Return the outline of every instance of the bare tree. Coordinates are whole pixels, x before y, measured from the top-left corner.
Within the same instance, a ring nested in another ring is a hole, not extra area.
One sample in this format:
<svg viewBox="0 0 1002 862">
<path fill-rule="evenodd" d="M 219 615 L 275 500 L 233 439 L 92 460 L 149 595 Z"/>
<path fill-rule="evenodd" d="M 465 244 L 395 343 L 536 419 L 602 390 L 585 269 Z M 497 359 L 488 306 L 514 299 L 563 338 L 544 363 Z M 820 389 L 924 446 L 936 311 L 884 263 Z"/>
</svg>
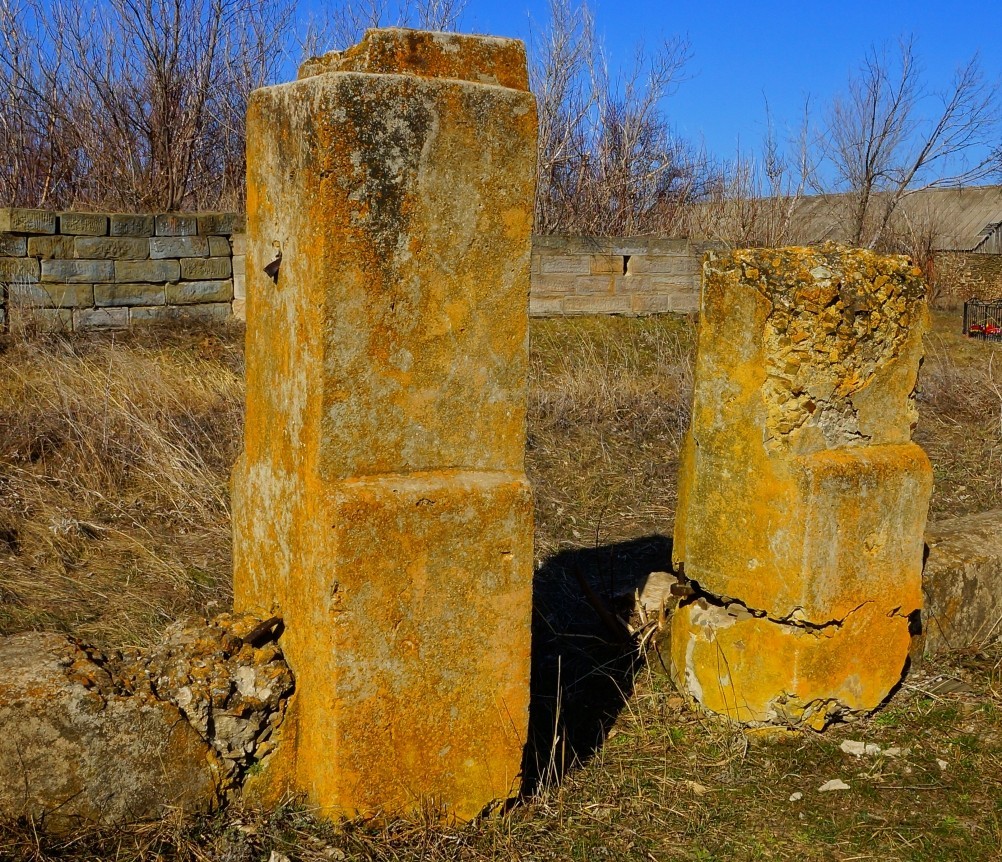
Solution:
<svg viewBox="0 0 1002 862">
<path fill-rule="evenodd" d="M 11 99 L 11 120 L 0 124 L 0 150 L 9 160 L 0 170 L 0 191 L 8 203 L 62 206 L 111 206 L 137 210 L 169 210 L 206 205 L 241 205 L 243 192 L 243 125 L 247 94 L 270 79 L 281 56 L 279 48 L 291 21 L 291 5 L 279 0 L 0 0 L 0 86 Z M 24 162 L 35 166 L 25 173 Z"/>
<path fill-rule="evenodd" d="M 468 0 L 367 0 L 349 0 L 325 6 L 322 16 L 309 21 L 302 43 L 303 56 L 310 57 L 332 50 L 343 50 L 360 41 L 366 29 L 386 26 L 411 27 L 435 31 L 452 31 L 459 28 Z"/>
<path fill-rule="evenodd" d="M 776 130 L 769 107 L 766 102 L 766 131 L 759 153 L 738 152 L 735 158 L 720 169 L 717 181 L 708 189 L 704 199 L 690 207 L 688 234 L 696 238 L 726 242 L 739 247 L 756 246 L 774 246 L 807 241 L 800 223 L 805 196 L 816 181 L 816 162 L 810 146 L 811 136 L 809 101 L 805 105 L 800 127 L 789 140 L 782 140 Z"/>
<path fill-rule="evenodd" d="M 666 40 L 653 54 L 638 48 L 632 67 L 613 77 L 595 38 L 592 15 L 585 3 L 577 5 L 571 0 L 551 0 L 549 25 L 530 39 L 532 87 L 539 104 L 540 124 L 536 218 L 536 229 L 542 232 L 569 232 L 595 235 L 672 234 L 681 224 L 686 206 L 704 191 L 707 161 L 675 133 L 663 111 L 663 102 L 677 87 L 689 57 L 689 44 L 681 39 Z"/>
<path fill-rule="evenodd" d="M 826 114 L 826 133 L 818 142 L 820 155 L 835 179 L 833 191 L 843 193 L 848 204 L 848 239 L 855 244 L 875 247 L 883 242 L 901 201 L 914 191 L 924 188 L 963 185 L 983 180 L 999 171 L 999 127 L 1002 117 L 995 87 L 985 80 L 977 55 L 959 68 L 949 86 L 941 91 L 929 90 L 915 54 L 913 39 L 902 40 L 896 60 L 885 50 L 870 49 L 859 71 L 850 78 L 846 92 L 833 100 Z"/>
</svg>

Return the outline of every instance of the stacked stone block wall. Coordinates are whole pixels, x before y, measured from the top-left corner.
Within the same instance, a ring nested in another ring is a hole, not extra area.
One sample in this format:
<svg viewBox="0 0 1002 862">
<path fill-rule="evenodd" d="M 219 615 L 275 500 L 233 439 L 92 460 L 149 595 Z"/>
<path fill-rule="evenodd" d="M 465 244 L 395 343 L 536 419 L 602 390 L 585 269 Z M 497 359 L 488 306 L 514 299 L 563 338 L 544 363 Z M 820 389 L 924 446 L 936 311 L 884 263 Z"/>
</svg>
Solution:
<svg viewBox="0 0 1002 862">
<path fill-rule="evenodd" d="M 6 325 L 20 318 L 46 328 L 68 330 L 127 327 L 133 324 L 177 318 L 226 320 L 234 314 L 242 316 L 243 288 L 243 216 L 234 213 L 154 214 L 56 213 L 42 210 L 0 209 L 0 324 Z"/>
<path fill-rule="evenodd" d="M 663 239 L 648 237 L 616 239 L 551 236 L 535 236 L 533 243 L 530 302 L 530 314 L 537 317 L 603 314 L 641 315 L 669 312 L 690 313 L 698 309 L 701 262 L 704 253 L 717 245 L 695 243 L 682 239 Z"/>
<path fill-rule="evenodd" d="M 989 301 L 1002 299 L 1002 254 L 990 254 L 955 251 L 938 251 L 934 257 L 933 282 L 935 287 L 934 302 L 937 306 L 954 307 L 971 298 Z"/>
<path fill-rule="evenodd" d="M 0 327 L 20 314 L 37 325 L 58 329 L 124 328 L 134 324 L 180 318 L 245 320 L 245 254 L 244 215 L 227 213 L 145 215 L 138 214 L 58 213 L 39 210 L 0 209 Z M 540 317 L 606 314 L 638 315 L 693 312 L 698 308 L 700 267 L 703 254 L 717 245 L 648 237 L 620 239 L 536 235 L 533 240 L 529 315 Z M 1002 274 L 997 293 L 1002 297 Z"/>
</svg>

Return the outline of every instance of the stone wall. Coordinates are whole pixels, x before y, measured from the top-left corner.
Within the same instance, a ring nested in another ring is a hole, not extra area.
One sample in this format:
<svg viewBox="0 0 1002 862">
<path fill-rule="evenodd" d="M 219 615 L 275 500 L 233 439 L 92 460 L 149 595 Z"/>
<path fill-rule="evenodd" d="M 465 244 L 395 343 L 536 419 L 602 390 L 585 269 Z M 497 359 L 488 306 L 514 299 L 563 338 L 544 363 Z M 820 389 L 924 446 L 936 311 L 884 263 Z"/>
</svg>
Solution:
<svg viewBox="0 0 1002 862">
<path fill-rule="evenodd" d="M 947 307 L 958 306 L 968 299 L 995 300 L 1002 299 L 1002 255 L 952 251 L 937 251 L 935 255 L 932 281 L 935 289 L 933 302 L 938 306 Z"/>
<path fill-rule="evenodd" d="M 719 246 L 707 243 L 694 243 L 684 239 L 661 239 L 650 237 L 611 239 L 553 236 L 535 236 L 533 243 L 530 302 L 530 314 L 536 317 L 599 314 L 643 315 L 668 312 L 691 313 L 698 309 L 701 261 L 705 251 Z"/>
<path fill-rule="evenodd" d="M 234 213 L 158 214 L 57 213 L 40 210 L 0 209 L 0 325 L 20 319 L 45 328 L 71 330 L 128 327 L 132 324 L 180 317 L 223 320 L 234 314 L 242 316 L 243 292 L 243 216 Z"/>
<path fill-rule="evenodd" d="M 19 315 L 45 328 L 74 330 L 127 327 L 133 324 L 179 318 L 245 320 L 244 216 L 233 213 L 138 215 L 133 214 L 63 213 L 22 209 L 0 210 L 0 327 Z M 616 239 L 536 235 L 533 240 L 529 315 L 539 317 L 605 314 L 638 315 L 693 312 L 698 308 L 701 259 L 713 244 L 647 237 Z"/>
</svg>

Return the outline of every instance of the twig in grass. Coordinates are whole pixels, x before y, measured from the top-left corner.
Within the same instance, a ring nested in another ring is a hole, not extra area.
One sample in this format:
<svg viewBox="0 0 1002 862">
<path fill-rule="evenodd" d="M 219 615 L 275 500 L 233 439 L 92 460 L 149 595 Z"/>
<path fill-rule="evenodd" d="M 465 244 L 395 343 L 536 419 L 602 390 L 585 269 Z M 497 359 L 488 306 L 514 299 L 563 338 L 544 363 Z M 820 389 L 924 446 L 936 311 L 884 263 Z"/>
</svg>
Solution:
<svg viewBox="0 0 1002 862">
<path fill-rule="evenodd" d="M 632 639 L 632 635 L 625 623 L 610 611 L 588 582 L 580 566 L 574 565 L 573 573 L 579 584 L 586 599 L 595 611 L 606 628 L 617 643 L 629 643 Z"/>
</svg>

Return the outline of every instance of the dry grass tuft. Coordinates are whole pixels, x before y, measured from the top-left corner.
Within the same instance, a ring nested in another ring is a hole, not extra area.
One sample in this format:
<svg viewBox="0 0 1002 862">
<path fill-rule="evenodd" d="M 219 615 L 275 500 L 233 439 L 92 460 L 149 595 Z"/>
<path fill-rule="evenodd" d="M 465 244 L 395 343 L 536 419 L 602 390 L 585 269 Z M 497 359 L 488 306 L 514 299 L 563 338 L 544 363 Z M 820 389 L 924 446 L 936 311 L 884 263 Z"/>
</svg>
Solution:
<svg viewBox="0 0 1002 862">
<path fill-rule="evenodd" d="M 532 321 L 531 334 L 531 364 L 527 468 L 534 487 L 537 509 L 537 556 L 544 557 L 563 547 L 602 544 L 653 534 L 670 534 L 674 513 L 674 478 L 681 441 L 688 424 L 692 382 L 693 327 L 689 319 L 666 316 L 634 319 L 614 317 Z"/>
<path fill-rule="evenodd" d="M 8 337 L 0 350 L 0 554 L 5 570 L 0 618 L 0 633 L 35 627 L 62 629 L 107 646 L 148 641 L 170 620 L 227 600 L 230 544 L 227 499 L 227 474 L 239 447 L 242 423 L 241 354 L 232 337 L 195 328 L 122 335 L 66 338 L 58 336 Z"/>
<path fill-rule="evenodd" d="M 927 452 L 933 464 L 936 481 L 930 516 L 936 518 L 982 511 L 1002 507 L 1002 344 L 965 338 L 961 332 L 960 312 L 935 314 L 933 332 L 926 340 L 926 355 L 920 378 L 919 401 L 920 419 L 915 438 Z"/>
</svg>

